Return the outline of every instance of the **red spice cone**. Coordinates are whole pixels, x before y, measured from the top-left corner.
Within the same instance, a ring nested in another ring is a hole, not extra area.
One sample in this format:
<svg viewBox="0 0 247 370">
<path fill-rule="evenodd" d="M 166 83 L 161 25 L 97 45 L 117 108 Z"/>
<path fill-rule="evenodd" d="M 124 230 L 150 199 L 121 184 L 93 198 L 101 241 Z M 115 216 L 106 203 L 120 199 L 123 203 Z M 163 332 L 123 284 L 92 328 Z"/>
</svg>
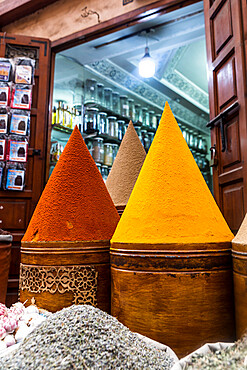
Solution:
<svg viewBox="0 0 247 370">
<path fill-rule="evenodd" d="M 98 170 L 91 156 L 79 131 L 76 126 L 48 182 L 41 196 L 22 241 L 28 242 L 47 241 L 76 241 L 107 240 L 111 239 L 119 219 L 118 214 L 107 190 L 101 175 Z"/>
</svg>

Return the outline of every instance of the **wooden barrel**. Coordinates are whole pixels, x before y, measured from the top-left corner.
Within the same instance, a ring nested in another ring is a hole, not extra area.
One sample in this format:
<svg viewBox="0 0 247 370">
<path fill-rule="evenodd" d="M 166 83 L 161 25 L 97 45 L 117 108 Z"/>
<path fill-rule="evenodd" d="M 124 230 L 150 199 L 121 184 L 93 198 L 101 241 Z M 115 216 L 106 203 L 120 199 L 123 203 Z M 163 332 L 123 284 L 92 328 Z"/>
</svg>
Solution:
<svg viewBox="0 0 247 370">
<path fill-rule="evenodd" d="M 12 240 L 12 236 L 11 235 L 5 236 L 5 235 L 3 236 L 8 238 L 4 241 L 0 241 L 0 303 L 5 303 L 6 299 L 7 288 L 8 282 L 9 271 L 11 259 L 11 248 L 12 244 L 9 240 L 13 241 Z"/>
<path fill-rule="evenodd" d="M 235 304 L 235 310 L 236 330 L 237 340 L 241 337 L 247 329 L 247 284 L 247 245 L 232 242 L 232 247 L 233 269 L 234 292 Z"/>
<path fill-rule="evenodd" d="M 121 322 L 132 330 L 171 347 L 180 358 L 196 349 L 206 342 L 233 341 L 235 337 L 231 252 L 231 243 L 203 244 L 148 244 L 129 244 L 112 242 L 111 253 L 111 313 Z"/>
<path fill-rule="evenodd" d="M 73 304 L 90 304 L 110 313 L 110 289 L 109 240 L 105 241 L 93 241 L 83 242 L 77 241 L 73 242 L 22 242 L 21 253 L 20 282 L 20 301 L 23 302 L 28 299 L 30 303 L 33 296 L 38 307 L 54 312 Z"/>
</svg>

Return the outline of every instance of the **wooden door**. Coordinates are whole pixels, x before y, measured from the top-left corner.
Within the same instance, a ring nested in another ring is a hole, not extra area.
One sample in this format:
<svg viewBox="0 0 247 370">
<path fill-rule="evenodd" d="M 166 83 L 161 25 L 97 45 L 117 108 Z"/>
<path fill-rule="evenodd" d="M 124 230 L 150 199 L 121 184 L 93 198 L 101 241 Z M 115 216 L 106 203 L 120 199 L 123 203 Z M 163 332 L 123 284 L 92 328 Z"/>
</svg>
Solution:
<svg viewBox="0 0 247 370">
<path fill-rule="evenodd" d="M 247 168 L 246 97 L 246 64 L 244 46 L 244 30 L 246 13 L 243 12 L 245 5 L 243 0 L 204 0 L 205 20 L 206 38 L 208 61 L 209 94 L 210 108 L 210 121 L 208 125 L 211 129 L 212 157 L 214 195 L 232 231 L 236 233 L 247 210 L 247 190 L 246 186 Z"/>
<path fill-rule="evenodd" d="M 48 99 L 49 87 L 50 55 L 50 41 L 46 39 L 27 37 L 9 34 L 0 33 L 0 56 L 10 58 L 18 56 L 25 56 L 35 59 L 36 63 L 32 96 L 32 101 L 29 145 L 26 176 L 25 180 L 26 184 L 24 191 L 0 191 L 0 227 L 12 233 L 13 237 L 12 257 L 6 303 L 10 305 L 18 300 L 19 271 L 20 259 L 20 243 L 41 193 L 44 187 L 47 132 Z"/>
</svg>

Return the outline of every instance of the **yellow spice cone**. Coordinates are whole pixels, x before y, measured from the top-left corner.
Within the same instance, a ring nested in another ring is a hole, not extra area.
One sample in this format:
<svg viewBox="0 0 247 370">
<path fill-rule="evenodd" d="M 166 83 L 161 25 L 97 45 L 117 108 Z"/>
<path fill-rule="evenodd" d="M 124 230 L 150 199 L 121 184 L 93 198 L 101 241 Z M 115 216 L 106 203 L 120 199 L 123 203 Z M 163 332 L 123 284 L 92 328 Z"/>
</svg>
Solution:
<svg viewBox="0 0 247 370">
<path fill-rule="evenodd" d="M 216 203 L 185 141 L 169 106 L 167 102 L 156 134 L 131 195 L 123 214 L 112 238 L 112 242 L 129 243 L 208 243 L 228 242 L 232 240 L 233 236 Z"/>
<path fill-rule="evenodd" d="M 109 175 L 106 182 L 106 187 L 110 194 L 112 199 L 115 206 L 125 206 L 127 203 L 136 181 L 146 156 L 146 153 L 142 145 L 134 127 L 131 120 L 123 139 Z"/>
</svg>

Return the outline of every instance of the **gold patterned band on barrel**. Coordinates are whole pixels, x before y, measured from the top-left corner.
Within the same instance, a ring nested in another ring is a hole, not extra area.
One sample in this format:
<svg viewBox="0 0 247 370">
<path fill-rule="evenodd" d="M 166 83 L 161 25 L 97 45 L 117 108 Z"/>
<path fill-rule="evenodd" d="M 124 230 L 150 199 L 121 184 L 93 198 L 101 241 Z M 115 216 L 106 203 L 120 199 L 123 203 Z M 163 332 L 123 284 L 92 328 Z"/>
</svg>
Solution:
<svg viewBox="0 0 247 370">
<path fill-rule="evenodd" d="M 25 265 L 21 263 L 20 268 L 20 290 L 26 290 L 32 293 L 37 293 L 48 292 L 52 294 L 58 292 L 62 294 L 71 291 L 74 295 L 73 304 L 89 304 L 97 307 L 97 297 L 96 299 L 98 273 L 93 266 L 89 265 L 65 266 L 39 266 Z"/>
</svg>

